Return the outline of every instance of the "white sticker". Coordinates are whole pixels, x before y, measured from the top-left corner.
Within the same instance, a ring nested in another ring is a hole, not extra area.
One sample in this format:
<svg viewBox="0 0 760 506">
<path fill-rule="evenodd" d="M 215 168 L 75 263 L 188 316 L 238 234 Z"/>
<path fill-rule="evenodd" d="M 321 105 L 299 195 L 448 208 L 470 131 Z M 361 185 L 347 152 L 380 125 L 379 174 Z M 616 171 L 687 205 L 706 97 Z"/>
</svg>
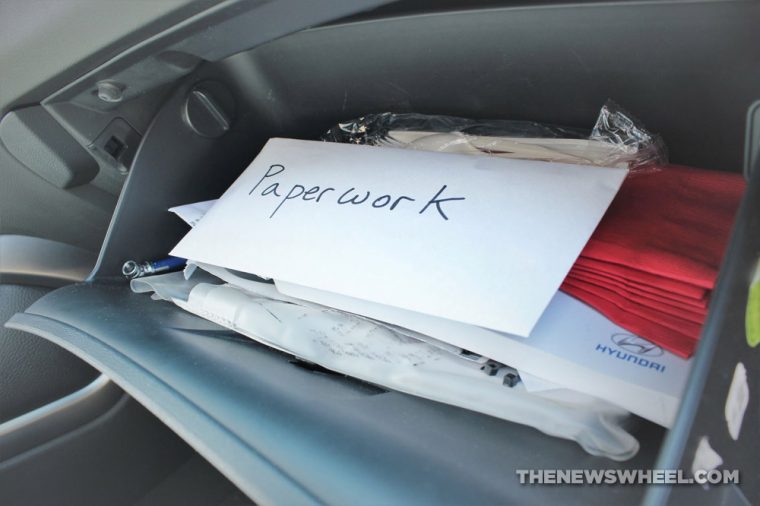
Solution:
<svg viewBox="0 0 760 506">
<path fill-rule="evenodd" d="M 734 440 L 738 440 L 740 433 L 744 415 L 749 401 L 749 389 L 747 379 L 747 372 L 743 363 L 739 362 L 736 366 L 731 384 L 728 393 L 724 411 L 729 433 Z"/>
<path fill-rule="evenodd" d="M 721 456 L 710 446 L 707 436 L 703 436 L 700 440 L 696 450 L 692 466 L 692 474 L 696 474 L 699 471 L 709 471 L 715 469 L 723 463 Z"/>
</svg>

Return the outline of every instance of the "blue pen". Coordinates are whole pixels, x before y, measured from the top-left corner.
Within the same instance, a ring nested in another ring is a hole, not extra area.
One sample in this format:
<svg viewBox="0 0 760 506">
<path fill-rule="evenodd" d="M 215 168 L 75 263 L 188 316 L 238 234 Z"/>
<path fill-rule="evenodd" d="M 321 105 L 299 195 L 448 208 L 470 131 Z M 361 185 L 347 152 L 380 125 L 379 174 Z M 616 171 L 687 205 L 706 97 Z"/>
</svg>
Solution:
<svg viewBox="0 0 760 506">
<path fill-rule="evenodd" d="M 131 260 L 124 263 L 121 273 L 129 279 L 133 279 L 150 275 L 182 269 L 186 264 L 186 259 L 170 256 L 160 260 L 139 262 Z"/>
</svg>

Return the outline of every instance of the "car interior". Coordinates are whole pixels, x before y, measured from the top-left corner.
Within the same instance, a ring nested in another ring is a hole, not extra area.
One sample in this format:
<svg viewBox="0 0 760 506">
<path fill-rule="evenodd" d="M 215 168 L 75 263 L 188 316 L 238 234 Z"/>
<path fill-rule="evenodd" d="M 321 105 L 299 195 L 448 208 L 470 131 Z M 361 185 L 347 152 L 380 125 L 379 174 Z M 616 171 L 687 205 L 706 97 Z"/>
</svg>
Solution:
<svg viewBox="0 0 760 506">
<path fill-rule="evenodd" d="M 744 357 L 752 393 L 757 392 L 760 361 L 748 359 L 744 336 L 744 312 L 749 282 L 760 251 L 760 4 L 755 0 L 693 1 L 339 0 L 172 0 L 128 2 L 10 0 L 0 3 L 0 357 L 0 503 L 12 505 L 53 504 L 547 504 L 750 504 L 759 497 L 756 429 L 746 430 L 722 457 L 727 466 L 742 469 L 741 484 L 717 487 L 641 486 L 519 486 L 515 470 L 538 468 L 690 468 L 701 436 L 724 423 L 723 404 L 735 362 Z M 176 308 L 132 293 L 121 269 L 126 261 L 165 257 L 188 229 L 168 208 L 219 197 L 273 136 L 315 140 L 338 122 L 385 111 L 524 120 L 583 128 L 593 124 L 601 105 L 613 98 L 665 139 L 672 163 L 744 174 L 747 185 L 675 424 L 669 430 L 638 417 L 631 431 L 642 444 L 636 457 L 623 463 L 587 454 L 571 441 L 549 437 L 532 428 L 391 390 L 305 362 Z M 758 398 L 750 396 L 744 427 L 760 424 Z"/>
</svg>

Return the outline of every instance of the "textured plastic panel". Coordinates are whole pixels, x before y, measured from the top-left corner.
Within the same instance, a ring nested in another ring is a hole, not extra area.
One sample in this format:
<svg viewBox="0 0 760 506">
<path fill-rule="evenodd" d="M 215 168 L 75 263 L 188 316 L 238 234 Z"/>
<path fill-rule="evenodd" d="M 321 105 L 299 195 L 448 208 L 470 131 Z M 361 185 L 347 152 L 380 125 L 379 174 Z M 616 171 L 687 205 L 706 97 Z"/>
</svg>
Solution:
<svg viewBox="0 0 760 506">
<path fill-rule="evenodd" d="M 37 336 L 2 327 L 0 327 L 0 423 L 24 414 L 69 394 L 85 386 L 97 376 L 97 371 L 61 348 Z M 5 322 L 14 314 L 25 309 L 50 290 L 38 287 L 1 284 L 0 289 L 0 321 Z"/>
<path fill-rule="evenodd" d="M 760 82 L 760 30 L 760 3 L 755 1 L 695 2 L 656 1 L 549 5 L 413 16 L 326 27 L 299 33 L 227 60 L 247 84 L 258 114 L 286 127 L 288 133 L 314 137 L 334 123 L 368 113 L 385 111 L 451 114 L 468 117 L 522 119 L 589 128 L 608 97 L 636 115 L 651 131 L 661 133 L 675 162 L 720 170 L 741 171 L 746 110 L 758 97 Z"/>
<path fill-rule="evenodd" d="M 760 501 L 760 470 L 756 464 L 760 446 L 757 435 L 757 428 L 760 424 L 760 380 L 760 348 L 750 346 L 746 336 L 745 317 L 750 281 L 760 258 L 760 171 L 756 165 L 734 226 L 733 235 L 711 303 L 710 313 L 704 327 L 679 415 L 667 438 L 657 466 L 661 468 L 676 468 L 691 469 L 699 440 L 704 436 L 708 437 L 710 444 L 723 459 L 722 469 L 739 469 L 741 474 L 740 490 L 753 504 Z M 738 439 L 733 439 L 729 432 L 725 411 L 729 388 L 738 361 L 746 368 L 749 387 L 749 398 Z M 660 504 L 672 493 L 672 504 L 695 503 L 700 500 L 716 503 L 724 492 L 719 486 L 706 491 L 699 487 L 674 487 L 672 491 L 664 486 L 650 490 L 647 505 Z"/>
<path fill-rule="evenodd" d="M 61 505 L 94 506 L 107 504 L 111 506 L 129 506 L 147 494 L 167 476 L 193 457 L 192 450 L 137 403 L 121 392 L 121 400 L 88 423 L 53 440 L 41 447 L 21 454 L 0 463 L 0 503 L 4 505 L 47 506 L 52 504 Z M 181 504 L 194 504 L 190 501 Z"/>
<path fill-rule="evenodd" d="M 338 121 L 377 111 L 441 113 L 480 118 L 514 118 L 590 127 L 606 99 L 612 98 L 635 112 L 652 131 L 663 133 L 675 162 L 725 170 L 742 170 L 744 114 L 758 92 L 744 80 L 726 80 L 704 65 L 705 59 L 748 68 L 745 79 L 760 83 L 760 65 L 755 65 L 760 38 L 755 22 L 760 19 L 759 2 L 645 3 L 617 3 L 501 9 L 414 16 L 323 27 L 296 33 L 216 63 L 203 65 L 178 87 L 153 122 L 136 157 L 102 254 L 98 276 L 116 276 L 125 260 L 163 257 L 187 229 L 165 210 L 171 206 L 218 197 L 250 161 L 269 136 L 315 138 Z M 234 119 L 226 134 L 214 140 L 197 135 L 181 119 L 191 86 L 209 79 L 225 84 L 235 99 Z"/>
<path fill-rule="evenodd" d="M 200 14 L 190 18 L 155 37 L 135 45 L 105 65 L 95 70 L 48 99 L 47 102 L 70 101 L 87 108 L 98 110 L 113 110 L 114 103 L 97 99 L 99 82 L 106 80 L 118 84 L 122 91 L 122 100 L 127 101 L 161 85 L 174 81 L 193 70 L 200 61 L 215 61 L 302 29 L 385 4 L 391 0 L 333 0 L 323 3 L 319 9 L 313 9 L 311 0 L 228 0 Z"/>
<path fill-rule="evenodd" d="M 85 425 L 106 412 L 123 396 L 123 392 L 103 375 L 101 375 L 91 383 L 78 390 L 24 414 L 0 424 L 0 445 L 3 449 L 0 459 L 7 460 L 20 454 L 42 446 L 52 440 Z"/>
<path fill-rule="evenodd" d="M 31 331 L 60 344 L 97 367 L 160 418 L 254 500 L 263 504 L 293 504 L 316 503 L 352 505 L 369 499 L 376 504 L 542 504 L 572 500 L 582 504 L 607 504 L 611 493 L 626 503 L 637 502 L 644 490 L 637 487 L 520 487 L 515 469 L 530 468 L 650 467 L 663 430 L 643 421 L 637 435 L 647 443 L 635 459 L 623 464 L 585 454 L 575 443 L 546 436 L 533 429 L 396 392 L 388 392 L 338 376 L 309 371 L 291 363 L 291 358 L 182 311 L 169 303 L 152 301 L 148 296 L 134 294 L 123 284 L 75 285 L 55 291 L 9 322 L 12 327 Z"/>
<path fill-rule="evenodd" d="M 751 105 L 747 113 L 747 118 L 745 134 L 745 145 L 744 168 L 745 179 L 749 179 L 753 170 L 757 170 L 760 165 L 760 100 Z"/>
<path fill-rule="evenodd" d="M 96 260 L 96 255 L 86 250 L 60 242 L 20 235 L 0 234 L 0 283 L 7 284 L 18 284 L 57 287 L 70 283 L 84 280 L 90 272 Z"/>
<path fill-rule="evenodd" d="M 385 110 L 528 119 L 577 126 L 590 126 L 604 100 L 614 98 L 666 138 L 674 162 L 727 170 L 741 171 L 746 108 L 758 97 L 760 3 L 753 1 L 702 2 L 631 2 L 555 5 L 376 19 L 306 30 L 215 63 L 202 64 L 178 86 L 152 124 L 135 159 L 92 284 L 66 288 L 49 295 L 12 323 L 60 343 L 109 374 L 255 499 L 267 503 L 322 502 L 354 504 L 369 497 L 385 503 L 581 503 L 638 503 L 643 492 L 639 487 L 520 487 L 513 472 L 516 468 L 615 467 L 613 463 L 585 455 L 571 443 L 544 436 L 530 429 L 392 392 L 383 393 L 337 377 L 319 375 L 291 365 L 288 357 L 250 342 L 165 304 L 130 294 L 123 284 L 102 284 L 117 274 L 124 260 L 163 257 L 187 229 L 165 210 L 171 206 L 220 196 L 271 135 L 314 138 L 337 121 Z M 757 228 L 757 209 L 746 204 L 697 360 L 686 403 L 659 459 L 660 466 L 689 468 L 696 437 L 719 432 L 727 377 L 743 347 L 719 345 L 738 339 L 747 262 L 760 252 L 750 236 Z M 234 98 L 235 109 L 229 131 L 215 139 L 197 136 L 181 117 L 192 86 L 209 78 L 225 85 Z M 663 432 L 646 423 L 639 433 L 645 453 L 625 466 L 651 468 Z M 742 459 L 758 451 L 747 441 L 741 450 L 724 445 L 732 466 L 751 469 Z M 751 486 L 719 490 L 717 501 L 755 492 Z M 662 504 L 669 491 L 660 487 L 652 490 L 649 504 Z M 681 487 L 675 494 L 702 494 L 701 487 Z M 234 45 L 235 37 L 225 37 L 225 51 Z M 720 62 L 721 73 L 706 62 Z"/>
<path fill-rule="evenodd" d="M 35 103 L 122 51 L 190 16 L 208 8 L 221 0 L 162 0 L 158 2 L 127 2 L 117 6 L 111 3 L 94 0 L 40 0 L 33 2 L 25 0 L 3 0 L 0 22 L 0 65 L 4 70 L 3 85 L 0 89 L 0 113 L 14 106 Z"/>
<path fill-rule="evenodd" d="M 88 183 L 95 177 L 98 171 L 98 164 L 42 106 L 36 106 L 13 111 L 4 116 L 0 122 L 0 139 L 15 158 L 41 177 L 59 188 L 66 189 Z"/>
</svg>

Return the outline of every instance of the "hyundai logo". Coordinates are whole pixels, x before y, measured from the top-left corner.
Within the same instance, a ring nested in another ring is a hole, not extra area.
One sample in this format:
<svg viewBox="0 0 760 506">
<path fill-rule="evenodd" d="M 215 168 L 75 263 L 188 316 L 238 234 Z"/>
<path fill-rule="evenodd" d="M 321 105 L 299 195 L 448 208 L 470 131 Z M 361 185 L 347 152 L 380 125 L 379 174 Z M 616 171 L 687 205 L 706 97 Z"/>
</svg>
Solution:
<svg viewBox="0 0 760 506">
<path fill-rule="evenodd" d="M 619 347 L 629 352 L 642 356 L 651 357 L 655 357 L 663 355 L 664 352 L 662 348 L 640 337 L 631 334 L 620 333 L 611 335 L 611 340 Z"/>
</svg>

